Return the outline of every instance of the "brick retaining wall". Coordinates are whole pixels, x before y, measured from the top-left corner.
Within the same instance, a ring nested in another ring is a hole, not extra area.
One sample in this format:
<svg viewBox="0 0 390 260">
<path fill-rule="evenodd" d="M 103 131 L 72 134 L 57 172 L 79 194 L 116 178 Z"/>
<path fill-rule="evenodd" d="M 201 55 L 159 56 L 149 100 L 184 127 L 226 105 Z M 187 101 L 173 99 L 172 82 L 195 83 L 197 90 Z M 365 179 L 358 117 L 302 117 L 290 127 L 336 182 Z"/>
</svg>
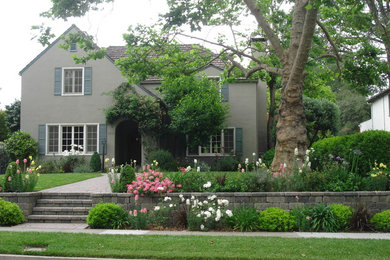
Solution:
<svg viewBox="0 0 390 260">
<path fill-rule="evenodd" d="M 271 207 L 278 207 L 288 210 L 297 206 L 310 205 L 314 205 L 320 203 L 329 204 L 338 203 L 351 206 L 356 209 L 362 206 L 367 208 L 371 215 L 377 212 L 390 209 L 390 191 L 378 192 L 372 192 L 362 191 L 360 192 L 250 192 L 246 193 L 242 192 L 233 193 L 231 192 L 209 193 L 182 193 L 186 199 L 195 196 L 201 200 L 206 199 L 208 195 L 216 194 L 217 198 L 228 199 L 230 203 L 229 207 L 233 208 L 243 204 L 255 207 L 261 210 Z M 26 216 L 30 214 L 37 201 L 41 196 L 41 192 L 32 192 L 30 193 L 0 193 L 0 197 L 7 201 L 14 202 L 18 204 Z M 93 193 L 91 196 L 93 206 L 100 202 L 113 202 L 121 206 L 126 210 L 132 209 L 136 206 L 133 194 L 119 193 Z M 137 203 L 139 207 L 151 209 L 165 196 L 158 195 L 152 195 L 145 197 L 141 197 Z M 174 199 L 178 199 L 179 193 L 173 193 L 168 195 Z M 295 196 L 299 197 L 298 201 Z"/>
</svg>

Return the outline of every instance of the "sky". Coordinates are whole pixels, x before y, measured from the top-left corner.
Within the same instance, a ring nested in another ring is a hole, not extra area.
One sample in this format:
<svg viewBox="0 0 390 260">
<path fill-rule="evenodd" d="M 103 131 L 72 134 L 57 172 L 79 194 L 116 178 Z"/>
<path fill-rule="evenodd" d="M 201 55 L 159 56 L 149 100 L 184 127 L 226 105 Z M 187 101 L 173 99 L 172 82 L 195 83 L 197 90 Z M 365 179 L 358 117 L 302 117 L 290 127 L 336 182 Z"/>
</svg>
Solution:
<svg viewBox="0 0 390 260">
<path fill-rule="evenodd" d="M 79 18 L 72 18 L 67 21 L 59 20 L 53 20 L 41 17 L 39 14 L 50 9 L 51 4 L 51 0 L 14 0 L 4 2 L 0 11 L 0 19 L 2 40 L 0 42 L 0 49 L 2 52 L 0 63 L 1 72 L 0 91 L 0 109 L 2 109 L 16 100 L 20 100 L 21 92 L 21 78 L 18 73 L 45 48 L 37 40 L 31 38 L 37 33 L 31 30 L 31 26 L 44 24 L 51 27 L 54 34 L 58 37 L 73 24 L 77 25 L 80 29 L 95 37 L 95 41 L 99 47 L 107 47 L 111 45 L 125 45 L 122 36 L 126 31 L 129 25 L 144 24 L 154 24 L 158 19 L 158 14 L 169 11 L 165 0 L 116 0 L 112 3 L 105 4 L 103 10 L 89 12 L 85 17 Z M 220 28 L 208 28 L 199 35 L 209 39 L 214 38 L 213 33 L 220 31 Z M 193 43 L 193 40 L 188 39 L 183 41 L 185 43 Z M 248 21 L 248 23 L 253 23 L 253 21 Z"/>
</svg>

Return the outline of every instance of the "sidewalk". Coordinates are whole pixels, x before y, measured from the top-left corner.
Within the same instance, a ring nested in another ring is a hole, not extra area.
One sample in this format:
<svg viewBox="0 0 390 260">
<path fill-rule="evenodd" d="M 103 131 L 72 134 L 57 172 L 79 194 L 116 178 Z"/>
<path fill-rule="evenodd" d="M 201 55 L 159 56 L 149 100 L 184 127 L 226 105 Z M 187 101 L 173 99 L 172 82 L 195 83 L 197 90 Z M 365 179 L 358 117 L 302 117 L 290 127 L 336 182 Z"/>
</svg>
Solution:
<svg viewBox="0 0 390 260">
<path fill-rule="evenodd" d="M 79 182 L 74 183 L 56 187 L 48 189 L 42 190 L 41 192 L 65 193 L 111 193 L 111 189 L 109 183 L 108 176 L 107 174 L 103 174 L 103 176 L 99 177 L 93 178 Z"/>
<path fill-rule="evenodd" d="M 336 233 L 314 232 L 210 232 L 188 231 L 167 231 L 145 230 L 122 230 L 100 229 L 87 229 L 87 224 L 78 224 L 42 223 L 26 223 L 10 227 L 0 227 L 0 231 L 23 232 L 50 232 L 73 233 L 79 233 L 108 235 L 161 235 L 184 236 L 241 236 L 270 237 L 293 238 L 319 238 L 352 239 L 379 239 L 390 240 L 390 233 Z"/>
</svg>

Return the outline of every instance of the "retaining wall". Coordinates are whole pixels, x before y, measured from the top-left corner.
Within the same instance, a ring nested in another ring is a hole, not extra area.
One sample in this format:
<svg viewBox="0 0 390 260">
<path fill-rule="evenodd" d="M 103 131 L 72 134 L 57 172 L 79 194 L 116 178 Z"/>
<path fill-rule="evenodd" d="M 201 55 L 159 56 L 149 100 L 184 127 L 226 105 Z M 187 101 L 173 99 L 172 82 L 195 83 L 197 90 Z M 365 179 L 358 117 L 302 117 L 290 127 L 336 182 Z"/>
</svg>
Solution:
<svg viewBox="0 0 390 260">
<path fill-rule="evenodd" d="M 255 207 L 261 210 L 271 207 L 279 207 L 283 209 L 289 210 L 297 206 L 310 205 L 314 205 L 319 203 L 330 204 L 338 203 L 351 206 L 355 209 L 362 207 L 366 207 L 369 213 L 373 214 L 377 212 L 390 209 L 390 191 L 376 192 L 360 191 L 362 192 L 247 192 L 249 193 L 239 192 L 235 193 L 229 192 L 212 193 L 172 193 L 168 195 L 174 200 L 178 200 L 180 194 L 187 198 L 195 195 L 201 201 L 213 194 L 217 195 L 217 198 L 230 200 L 229 207 L 233 208 L 244 204 Z M 134 195 L 125 193 L 92 193 L 91 196 L 93 206 L 100 202 L 113 202 L 121 206 L 126 210 L 134 209 L 135 205 Z M 33 192 L 31 193 L 0 193 L 0 196 L 5 200 L 17 203 L 23 211 L 26 216 L 30 215 L 36 202 L 41 196 L 41 192 Z M 165 196 L 157 195 L 149 195 L 151 196 L 140 197 L 137 203 L 137 207 L 152 209 Z"/>
</svg>

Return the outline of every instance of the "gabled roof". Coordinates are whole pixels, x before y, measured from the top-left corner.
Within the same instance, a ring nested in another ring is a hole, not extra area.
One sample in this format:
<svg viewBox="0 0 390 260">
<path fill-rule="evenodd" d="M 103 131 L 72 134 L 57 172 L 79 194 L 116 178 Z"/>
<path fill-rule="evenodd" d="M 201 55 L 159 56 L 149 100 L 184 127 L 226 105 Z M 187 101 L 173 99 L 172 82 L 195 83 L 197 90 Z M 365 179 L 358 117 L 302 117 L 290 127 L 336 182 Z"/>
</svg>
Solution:
<svg viewBox="0 0 390 260">
<path fill-rule="evenodd" d="M 367 99 L 368 104 L 369 103 L 372 103 L 381 98 L 389 94 L 390 94 L 390 88 L 388 88 L 378 93 Z"/>
<path fill-rule="evenodd" d="M 63 36 L 67 34 L 73 29 L 74 29 L 80 33 L 85 33 L 79 29 L 76 25 L 72 24 L 65 32 L 54 41 L 46 48 L 40 53 L 29 63 L 19 72 L 19 75 L 22 75 L 24 71 L 25 71 L 32 65 L 42 56 L 55 45 L 60 41 Z M 106 58 L 108 58 L 113 64 L 114 62 L 112 58 L 107 55 L 106 54 Z"/>
<path fill-rule="evenodd" d="M 106 55 L 108 55 L 111 59 L 115 61 L 116 60 L 128 56 L 128 54 L 126 54 L 126 46 L 109 46 L 106 50 Z M 211 65 L 221 70 L 223 70 L 225 66 L 224 62 L 214 54 L 212 58 L 216 58 L 211 62 Z M 202 48 L 202 46 L 195 44 L 181 44 L 180 47 L 184 53 L 193 49 L 194 49 L 194 45 L 196 45 Z"/>
</svg>

